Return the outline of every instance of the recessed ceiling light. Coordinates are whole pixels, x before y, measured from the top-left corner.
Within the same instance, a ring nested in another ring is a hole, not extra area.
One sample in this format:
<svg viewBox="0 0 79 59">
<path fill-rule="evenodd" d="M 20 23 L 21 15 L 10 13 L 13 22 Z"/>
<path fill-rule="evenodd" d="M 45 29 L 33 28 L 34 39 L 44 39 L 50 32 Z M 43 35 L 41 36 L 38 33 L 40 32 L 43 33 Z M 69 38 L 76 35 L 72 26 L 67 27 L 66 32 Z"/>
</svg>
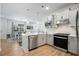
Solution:
<svg viewBox="0 0 79 59">
<path fill-rule="evenodd" d="M 49 10 L 49 8 L 50 7 L 46 6 L 46 10 Z"/>
<path fill-rule="evenodd" d="M 43 4 L 41 7 L 44 8 Z"/>
<path fill-rule="evenodd" d="M 30 11 L 30 9 L 25 9 L 28 11 Z"/>
</svg>

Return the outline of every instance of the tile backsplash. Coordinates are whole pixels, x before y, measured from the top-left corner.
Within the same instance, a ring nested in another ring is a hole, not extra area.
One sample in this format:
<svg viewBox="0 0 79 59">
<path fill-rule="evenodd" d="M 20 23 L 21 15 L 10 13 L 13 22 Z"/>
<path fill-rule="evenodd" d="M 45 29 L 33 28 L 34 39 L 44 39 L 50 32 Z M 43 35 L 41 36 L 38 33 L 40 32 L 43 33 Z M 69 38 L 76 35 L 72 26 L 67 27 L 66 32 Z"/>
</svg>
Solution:
<svg viewBox="0 0 79 59">
<path fill-rule="evenodd" d="M 58 28 L 53 28 L 49 30 L 47 30 L 48 34 L 61 33 L 68 33 L 72 35 L 76 35 L 76 30 L 73 26 L 73 28 L 68 25 L 61 25 L 63 26 L 59 26 Z"/>
</svg>

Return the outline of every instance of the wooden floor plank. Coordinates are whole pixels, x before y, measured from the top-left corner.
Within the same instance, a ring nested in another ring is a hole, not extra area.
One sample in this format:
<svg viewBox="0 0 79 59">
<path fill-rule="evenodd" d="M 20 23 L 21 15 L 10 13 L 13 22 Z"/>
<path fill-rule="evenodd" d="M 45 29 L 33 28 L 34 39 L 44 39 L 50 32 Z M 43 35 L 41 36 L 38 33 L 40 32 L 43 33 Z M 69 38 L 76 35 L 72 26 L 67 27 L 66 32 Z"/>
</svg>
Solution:
<svg viewBox="0 0 79 59">
<path fill-rule="evenodd" d="M 48 45 L 44 45 L 46 46 L 43 46 L 31 51 L 24 55 L 29 56 L 73 56 L 69 53 L 67 53 L 63 51 L 61 51 L 57 49 L 55 49 L 55 48 Z"/>
<path fill-rule="evenodd" d="M 69 53 L 66 53 L 55 48 L 48 45 L 45 45 L 31 51 L 30 50 L 27 54 L 27 51 L 25 51 L 21 48 L 17 42 L 10 41 L 3 39 L 1 40 L 0 41 L 1 41 L 1 45 L 0 48 L 2 48 L 2 52 L 1 50 L 0 55 L 5 56 L 73 56 Z"/>
</svg>

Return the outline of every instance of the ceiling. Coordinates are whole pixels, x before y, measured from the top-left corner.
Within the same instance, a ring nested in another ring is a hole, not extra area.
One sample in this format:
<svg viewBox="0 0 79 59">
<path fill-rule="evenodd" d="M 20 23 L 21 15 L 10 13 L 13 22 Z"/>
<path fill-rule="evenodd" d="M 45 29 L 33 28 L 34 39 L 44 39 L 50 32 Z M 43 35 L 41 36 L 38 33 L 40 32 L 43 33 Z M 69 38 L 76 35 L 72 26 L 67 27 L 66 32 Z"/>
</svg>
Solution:
<svg viewBox="0 0 79 59">
<path fill-rule="evenodd" d="M 70 3 L 2 3 L 1 6 L 1 15 L 5 17 L 16 19 L 23 20 L 30 20 L 35 21 L 33 20 L 39 21 L 37 20 L 41 21 L 45 19 L 43 18 L 46 18 L 46 16 L 57 10 L 67 6 L 72 4 Z M 45 7 L 48 6 L 49 8 L 49 10 L 46 10 Z M 42 7 L 43 5 L 43 9 Z"/>
</svg>

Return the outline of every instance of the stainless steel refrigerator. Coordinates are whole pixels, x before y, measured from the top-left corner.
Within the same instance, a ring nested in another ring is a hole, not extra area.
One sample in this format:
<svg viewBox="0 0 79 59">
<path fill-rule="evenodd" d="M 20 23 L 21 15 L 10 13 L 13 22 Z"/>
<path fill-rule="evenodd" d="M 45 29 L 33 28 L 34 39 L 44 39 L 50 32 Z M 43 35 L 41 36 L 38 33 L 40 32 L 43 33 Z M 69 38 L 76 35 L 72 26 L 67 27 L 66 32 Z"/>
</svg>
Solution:
<svg viewBox="0 0 79 59">
<path fill-rule="evenodd" d="M 77 43 L 77 53 L 79 56 L 79 10 L 77 10 L 76 19 L 76 31 Z"/>
<path fill-rule="evenodd" d="M 79 55 L 79 9 L 77 8 L 75 9 L 73 9 L 69 10 L 69 18 L 70 16 L 69 20 L 71 20 L 70 23 L 74 28 L 76 30 L 73 32 L 76 32 L 76 36 L 75 39 L 78 39 L 73 43 L 71 43 L 75 46 L 77 47 L 70 47 L 72 48 L 68 50 L 71 51 L 75 53 L 78 55 Z M 74 44 L 75 44 L 76 45 L 74 45 Z M 71 44 L 71 46 L 72 46 L 72 45 Z M 75 51 L 76 52 L 74 52 L 74 51 Z"/>
</svg>

